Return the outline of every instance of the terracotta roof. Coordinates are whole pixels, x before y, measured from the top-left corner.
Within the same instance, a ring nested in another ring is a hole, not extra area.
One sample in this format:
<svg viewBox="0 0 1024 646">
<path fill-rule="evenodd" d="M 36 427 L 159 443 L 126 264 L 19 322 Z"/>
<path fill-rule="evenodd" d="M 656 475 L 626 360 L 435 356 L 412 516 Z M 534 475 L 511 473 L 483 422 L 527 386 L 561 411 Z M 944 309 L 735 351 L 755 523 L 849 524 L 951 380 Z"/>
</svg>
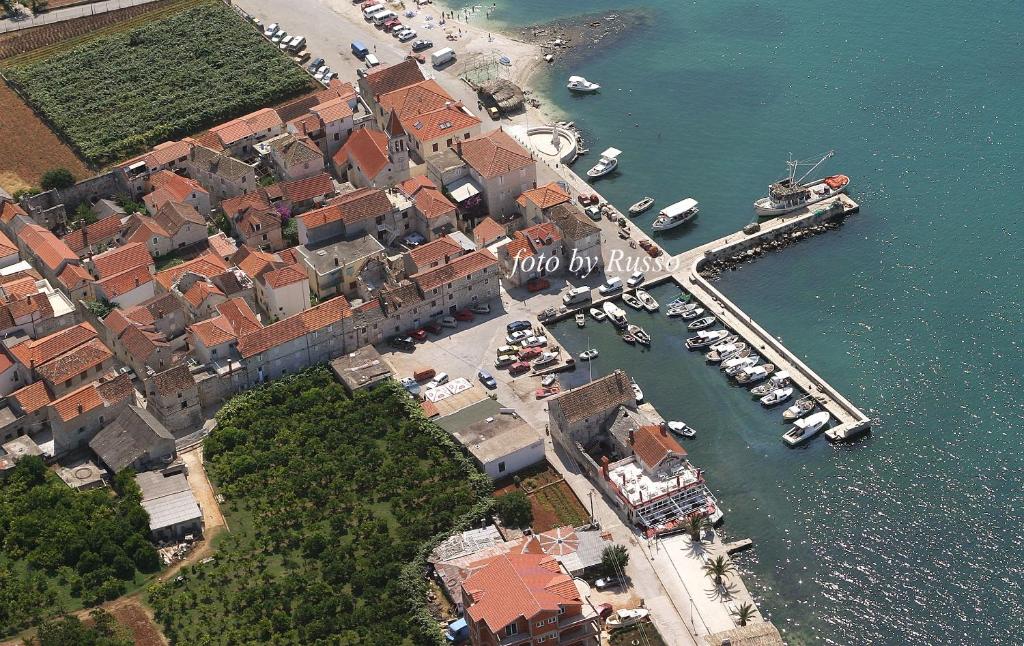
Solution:
<svg viewBox="0 0 1024 646">
<path fill-rule="evenodd" d="M 125 244 L 136 243 L 148 244 L 149 240 L 154 237 L 170 238 L 170 234 L 158 223 L 149 216 L 138 214 L 133 214 L 129 219 L 127 225 L 127 230 L 131 232 L 124 240 Z"/>
<path fill-rule="evenodd" d="M 266 269 L 272 267 L 274 263 L 279 261 L 279 256 L 243 245 L 230 261 L 251 277 L 256 278 Z"/>
<path fill-rule="evenodd" d="M 57 277 L 60 282 L 69 290 L 77 288 L 87 283 L 91 282 L 93 278 L 85 268 L 79 265 L 68 264 L 65 268 Z"/>
<path fill-rule="evenodd" d="M 286 122 L 290 132 L 308 136 L 324 127 L 319 118 L 313 114 L 305 114 Z"/>
<path fill-rule="evenodd" d="M 68 233 L 63 239 L 70 249 L 78 253 L 85 249 L 86 241 L 91 245 L 107 242 L 115 238 L 121 233 L 122 225 L 120 217 L 108 217 Z"/>
<path fill-rule="evenodd" d="M 272 288 L 277 289 L 300 282 L 307 281 L 307 276 L 298 265 L 290 264 L 267 272 L 263 278 L 264 282 Z"/>
<path fill-rule="evenodd" d="M 225 261 L 218 256 L 211 254 L 205 254 L 192 260 L 156 273 L 154 277 L 165 290 L 170 291 L 176 281 L 188 271 L 208 278 L 224 272 L 228 267 Z"/>
<path fill-rule="evenodd" d="M 427 187 L 436 188 L 436 186 L 430 178 L 424 175 L 413 177 L 399 183 L 399 187 L 405 195 L 412 199 L 420 189 Z"/>
<path fill-rule="evenodd" d="M 429 142 L 472 127 L 482 122 L 476 117 L 468 114 L 464 111 L 461 103 L 454 103 L 435 110 L 408 117 L 400 117 L 401 124 L 408 134 L 421 142 Z"/>
<path fill-rule="evenodd" d="M 180 141 L 171 141 L 163 142 L 155 146 L 151 151 L 120 164 L 120 168 L 124 168 L 140 161 L 144 161 L 149 168 L 155 168 L 167 165 L 176 160 L 187 157 L 192 146 L 191 142 L 187 140 Z"/>
<path fill-rule="evenodd" d="M 16 298 L 0 303 L 0 328 L 7 329 L 15 326 L 19 320 L 20 321 L 27 317 L 30 321 L 40 321 L 54 317 L 53 308 L 46 294 L 36 292 L 25 296 Z"/>
<path fill-rule="evenodd" d="M 387 135 L 379 130 L 368 128 L 362 128 L 355 131 L 335 154 L 333 160 L 336 167 L 345 166 L 350 159 L 353 164 L 357 165 L 365 176 L 370 179 L 376 177 L 389 162 L 389 140 Z"/>
<path fill-rule="evenodd" d="M 27 217 L 27 214 L 17 203 L 0 200 L 0 222 L 8 223 L 19 215 Z"/>
<path fill-rule="evenodd" d="M 518 205 L 525 207 L 527 202 L 531 202 L 542 210 L 546 209 L 557 204 L 570 201 L 570 197 L 556 182 L 552 182 L 544 186 L 529 190 L 521 194 L 517 200 Z"/>
<path fill-rule="evenodd" d="M 238 344 L 238 350 L 243 358 L 248 358 L 333 324 L 352 315 L 348 300 L 343 296 L 338 296 L 312 308 L 281 320 L 266 327 L 241 337 Z"/>
<path fill-rule="evenodd" d="M 478 245 L 482 245 L 489 243 L 506 235 L 506 231 L 504 227 L 489 217 L 485 217 L 473 230 L 473 234 L 474 242 Z"/>
<path fill-rule="evenodd" d="M 25 341 L 10 348 L 11 352 L 20 363 L 26 367 L 39 366 L 97 337 L 95 329 L 88 323 L 80 323 L 36 340 Z"/>
<path fill-rule="evenodd" d="M 599 233 L 600 229 L 582 213 L 569 203 L 561 203 L 549 208 L 546 214 L 550 222 L 556 225 L 562 233 L 563 237 L 568 240 L 579 240 Z"/>
<path fill-rule="evenodd" d="M 183 295 L 193 308 L 197 308 L 210 297 L 215 295 L 224 296 L 223 292 L 211 282 L 204 280 L 197 280 L 188 288 Z"/>
<path fill-rule="evenodd" d="M 208 348 L 225 343 L 235 342 L 240 336 L 253 333 L 259 330 L 263 327 L 244 299 L 235 298 L 218 305 L 219 315 L 210 319 L 193 324 L 190 329 L 200 341 Z"/>
<path fill-rule="evenodd" d="M 482 249 L 457 258 L 444 265 L 418 273 L 410 277 L 424 292 L 449 282 L 462 278 L 496 264 L 496 258 L 488 249 Z"/>
<path fill-rule="evenodd" d="M 7 372 L 9 370 L 15 366 L 14 362 L 10 358 L 5 352 L 0 351 L 0 374 Z"/>
<path fill-rule="evenodd" d="M 396 286 L 381 288 L 379 295 L 379 299 L 386 312 L 392 314 L 397 310 L 411 306 L 424 301 L 423 295 L 421 294 L 417 285 L 411 282 L 404 282 Z"/>
<path fill-rule="evenodd" d="M 221 204 L 221 208 L 229 218 L 238 215 L 251 208 L 271 208 L 271 202 L 264 187 L 257 188 L 257 190 L 224 200 Z"/>
<path fill-rule="evenodd" d="M 120 338 L 120 341 L 127 352 L 133 359 L 146 361 L 157 350 L 162 346 L 167 346 L 169 345 L 163 335 L 158 333 L 144 330 L 136 326 L 129 326 L 123 332 Z"/>
<path fill-rule="evenodd" d="M 347 99 L 339 97 L 331 99 L 309 108 L 310 112 L 318 116 L 320 120 L 326 123 L 330 123 L 343 120 L 354 115 Z"/>
<path fill-rule="evenodd" d="M 224 316 L 231 324 L 233 330 L 240 335 L 247 334 L 263 327 L 257 316 L 243 298 L 236 297 L 218 305 L 217 308 L 221 316 Z"/>
<path fill-rule="evenodd" d="M 473 602 L 466 608 L 466 613 L 473 622 L 483 621 L 492 633 L 496 633 L 520 617 L 530 620 L 540 613 L 557 612 L 561 605 L 580 604 L 581 600 L 578 590 L 570 577 L 561 570 L 557 561 L 553 556 L 538 554 L 506 553 L 476 562 L 469 566 L 473 571 L 461 585 Z"/>
<path fill-rule="evenodd" d="M 95 338 L 42 365 L 37 365 L 36 370 L 41 377 L 53 384 L 60 384 L 81 374 L 85 373 L 113 357 L 113 355 L 98 338 Z"/>
<path fill-rule="evenodd" d="M 662 427 L 654 425 L 645 425 L 635 431 L 632 448 L 636 456 L 650 469 L 654 469 L 667 456 L 674 453 L 680 456 L 685 456 L 686 452 L 680 444 Z"/>
<path fill-rule="evenodd" d="M 0 257 L 4 257 L 12 255 L 20 253 L 17 247 L 7 236 L 0 232 Z"/>
<path fill-rule="evenodd" d="M 216 136 L 224 146 L 228 146 L 244 138 L 258 134 L 262 131 L 276 127 L 283 127 L 283 122 L 275 110 L 271 108 L 265 108 L 209 129 Z"/>
<path fill-rule="evenodd" d="M 269 143 L 271 148 L 282 160 L 285 167 L 291 167 L 314 162 L 322 162 L 323 156 L 319 148 L 310 139 L 301 135 L 287 134 L 276 138 Z"/>
<path fill-rule="evenodd" d="M 94 270 L 100 278 L 106 278 L 140 266 L 147 267 L 155 263 L 145 243 L 129 243 L 94 256 L 92 260 Z"/>
<path fill-rule="evenodd" d="M 187 364 L 182 363 L 163 372 L 157 374 L 153 377 L 155 389 L 159 395 L 175 395 L 194 386 L 195 382 L 191 374 Z"/>
<path fill-rule="evenodd" d="M 433 79 L 428 79 L 378 96 L 378 101 L 381 107 L 387 112 L 394 112 L 401 118 L 414 116 L 442 108 L 447 103 L 455 103 L 454 99 Z"/>
<path fill-rule="evenodd" d="M 308 279 L 305 273 L 294 261 L 284 261 L 280 255 L 250 249 L 243 246 L 232 259 L 238 267 L 255 280 L 260 280 L 275 289 Z"/>
<path fill-rule="evenodd" d="M 387 124 L 384 130 L 392 137 L 397 137 L 407 134 L 397 114 L 391 113 Z"/>
<path fill-rule="evenodd" d="M 403 192 L 414 200 L 417 210 L 428 219 L 434 219 L 446 214 L 455 212 L 456 208 L 433 183 L 429 178 L 421 176 L 407 180 L 401 183 L 400 187 Z"/>
<path fill-rule="evenodd" d="M 324 172 L 311 177 L 280 183 L 280 189 L 285 200 L 294 204 L 308 201 L 318 197 L 324 197 L 334 194 L 335 188 L 331 177 L 328 173 Z"/>
<path fill-rule="evenodd" d="M 449 236 L 444 236 L 435 240 L 419 246 L 415 247 L 408 252 L 409 256 L 417 266 L 425 266 L 435 261 L 457 256 L 463 252 L 463 248 Z"/>
<path fill-rule="evenodd" d="M 125 329 L 133 324 L 133 321 L 128 318 L 123 310 L 115 307 L 102 321 L 105 327 L 112 332 L 115 338 L 120 336 Z"/>
<path fill-rule="evenodd" d="M 15 272 L 5 276 L 0 276 L 0 288 L 8 297 L 24 297 L 37 292 L 36 281 L 43 279 L 34 268 L 29 267 L 27 270 Z"/>
<path fill-rule="evenodd" d="M 209 194 L 207 190 L 193 179 L 184 177 L 168 170 L 161 170 L 151 176 L 149 182 L 153 188 L 151 192 L 144 196 L 143 200 L 147 206 L 156 210 L 169 201 L 184 202 L 192 198 L 193 193 Z"/>
<path fill-rule="evenodd" d="M 124 373 L 104 383 L 93 382 L 56 400 L 51 404 L 54 410 L 63 422 L 68 422 L 100 406 L 116 404 L 128 398 L 132 391 L 130 374 Z"/>
<path fill-rule="evenodd" d="M 493 178 L 531 165 L 535 162 L 527 151 L 502 130 L 496 130 L 487 134 L 461 142 L 459 153 L 463 160 L 485 178 Z"/>
<path fill-rule="evenodd" d="M 624 371 L 617 370 L 611 374 L 564 393 L 550 400 L 549 406 L 553 404 L 559 407 L 569 424 L 574 424 L 596 414 L 600 415 L 621 405 L 635 404 L 635 398 L 630 379 Z"/>
<path fill-rule="evenodd" d="M 141 265 L 97 281 L 95 286 L 102 291 L 108 300 L 113 300 L 143 285 L 150 284 L 154 280 L 147 266 Z"/>
<path fill-rule="evenodd" d="M 192 205 L 183 202 L 169 201 L 159 207 L 153 217 L 154 221 L 158 223 L 162 229 L 166 231 L 172 236 L 176 234 L 188 223 L 202 227 L 206 226 L 205 220 Z"/>
<path fill-rule="evenodd" d="M 190 327 L 191 332 L 205 347 L 209 348 L 226 343 L 237 341 L 238 335 L 232 328 L 230 322 L 222 316 L 217 316 L 212 318 L 194 323 Z"/>
<path fill-rule="evenodd" d="M 26 225 L 18 232 L 18 236 L 23 240 L 25 244 L 38 259 L 52 271 L 56 271 L 63 262 L 78 263 L 78 256 L 67 245 L 48 230 L 38 225 L 30 223 Z"/>
<path fill-rule="evenodd" d="M 367 86 L 373 96 L 379 96 L 424 80 L 424 76 L 415 60 L 406 60 L 395 65 L 378 67 L 368 72 L 361 82 Z"/>
<path fill-rule="evenodd" d="M 51 399 L 43 381 L 37 381 L 12 393 L 10 397 L 14 399 L 25 414 L 30 414 L 42 408 L 50 403 Z"/>
<path fill-rule="evenodd" d="M 531 257 L 535 255 L 529 240 L 519 234 L 517 231 L 515 237 L 503 248 L 510 259 L 523 258 Z"/>
<path fill-rule="evenodd" d="M 539 224 L 533 225 L 517 233 L 522 235 L 531 241 L 535 247 L 542 246 L 549 238 L 553 241 L 560 241 L 562 238 L 561 234 L 555 226 L 547 221 Z"/>
<path fill-rule="evenodd" d="M 221 257 L 229 257 L 237 251 L 236 243 L 221 231 L 214 235 L 208 237 L 208 245 L 210 250 L 217 255 Z"/>
<path fill-rule="evenodd" d="M 313 229 L 337 221 L 342 221 L 347 225 L 388 213 L 393 207 L 385 192 L 381 189 L 369 188 L 362 188 L 332 199 L 326 207 L 305 213 L 299 216 L 307 229 Z"/>
</svg>

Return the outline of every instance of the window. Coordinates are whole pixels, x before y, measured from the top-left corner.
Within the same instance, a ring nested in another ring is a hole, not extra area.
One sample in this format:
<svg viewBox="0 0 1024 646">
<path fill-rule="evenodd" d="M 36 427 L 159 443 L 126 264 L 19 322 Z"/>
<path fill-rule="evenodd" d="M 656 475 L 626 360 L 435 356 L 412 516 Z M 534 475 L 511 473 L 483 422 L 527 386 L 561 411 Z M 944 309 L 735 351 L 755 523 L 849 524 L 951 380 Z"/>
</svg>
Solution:
<svg viewBox="0 0 1024 646">
<path fill-rule="evenodd" d="M 183 410 L 187 408 L 188 404 L 188 402 L 186 401 L 182 401 L 181 403 L 181 407 Z"/>
<path fill-rule="evenodd" d="M 510 636 L 518 634 L 518 626 L 514 623 L 506 626 L 505 631 L 506 636 Z"/>
<path fill-rule="evenodd" d="M 565 614 L 565 608 L 564 606 L 560 606 L 558 612 L 559 615 L 561 615 Z"/>
<path fill-rule="evenodd" d="M 432 147 L 433 152 L 437 152 L 439 148 L 438 146 L 439 145 L 435 143 Z"/>
<path fill-rule="evenodd" d="M 454 141 L 450 138 L 446 140 L 446 146 L 450 148 L 452 146 L 453 142 Z"/>
<path fill-rule="evenodd" d="M 498 467 L 498 473 L 502 473 L 506 470 L 506 466 L 505 462 L 499 462 Z"/>
<path fill-rule="evenodd" d="M 463 134 L 465 135 L 463 136 L 464 140 L 468 140 L 470 138 L 470 134 L 468 132 Z"/>
<path fill-rule="evenodd" d="M 550 624 L 556 623 L 558 621 L 558 617 L 556 616 L 557 617 L 552 617 L 547 620 L 547 623 Z"/>
</svg>

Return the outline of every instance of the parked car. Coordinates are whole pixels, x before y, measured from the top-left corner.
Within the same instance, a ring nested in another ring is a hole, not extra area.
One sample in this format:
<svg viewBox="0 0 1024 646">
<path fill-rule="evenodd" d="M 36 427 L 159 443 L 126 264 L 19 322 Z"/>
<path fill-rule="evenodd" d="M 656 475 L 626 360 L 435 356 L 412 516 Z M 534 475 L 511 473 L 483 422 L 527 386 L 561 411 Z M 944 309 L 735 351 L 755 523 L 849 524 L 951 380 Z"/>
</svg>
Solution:
<svg viewBox="0 0 1024 646">
<path fill-rule="evenodd" d="M 415 349 L 415 343 L 411 337 L 405 336 L 394 336 L 389 339 L 389 345 L 395 348 L 403 350 L 411 350 Z"/>
<path fill-rule="evenodd" d="M 427 58 L 422 54 L 411 53 L 406 56 L 406 60 L 413 60 L 421 64 L 425 64 Z"/>
<path fill-rule="evenodd" d="M 526 320 L 518 320 L 507 324 L 506 329 L 509 334 L 522 330 L 531 330 L 533 326 L 530 321 Z"/>
<path fill-rule="evenodd" d="M 515 354 L 518 350 L 518 348 L 514 346 L 510 345 L 503 345 L 496 349 L 496 353 L 498 356 L 503 355 Z"/>
<path fill-rule="evenodd" d="M 482 384 L 489 389 L 494 389 L 497 387 L 497 383 L 493 376 L 485 370 L 481 369 L 478 372 L 478 377 Z"/>
<path fill-rule="evenodd" d="M 627 281 L 627 286 L 631 288 L 636 287 L 642 284 L 645 280 L 645 273 L 637 271 L 631 275 Z"/>
<path fill-rule="evenodd" d="M 500 354 L 496 359 L 494 365 L 497 368 L 504 368 L 512 365 L 517 362 L 518 358 L 515 354 Z"/>
<path fill-rule="evenodd" d="M 546 346 L 548 342 L 546 336 L 540 335 L 542 336 L 532 336 L 527 338 L 522 344 L 523 348 L 541 347 Z"/>
<path fill-rule="evenodd" d="M 533 292 L 542 291 L 550 287 L 550 282 L 547 278 L 537 277 L 529 280 L 526 285 L 528 291 Z"/>
<path fill-rule="evenodd" d="M 454 315 L 456 320 L 463 321 L 471 321 L 475 319 L 475 315 L 469 309 L 464 309 L 459 311 Z"/>
<path fill-rule="evenodd" d="M 441 372 L 436 374 L 434 378 L 429 382 L 427 383 L 426 388 L 428 389 L 435 388 L 448 382 L 449 378 L 448 374 L 444 372 Z"/>
<path fill-rule="evenodd" d="M 408 246 L 413 247 L 418 246 L 426 242 L 425 237 L 420 233 L 414 231 L 404 236 L 402 240 Z"/>
<path fill-rule="evenodd" d="M 317 57 L 307 68 L 307 71 L 312 74 L 314 74 L 325 65 L 325 59 L 321 57 Z"/>
<path fill-rule="evenodd" d="M 274 34 L 271 38 L 271 42 L 279 45 L 283 40 L 287 43 L 288 33 L 282 30 Z"/>
<path fill-rule="evenodd" d="M 517 361 L 509 366 L 509 373 L 513 375 L 521 374 L 529 371 L 531 367 L 529 363 L 524 361 Z"/>
<path fill-rule="evenodd" d="M 490 305 L 487 303 L 476 303 L 471 306 L 470 309 L 473 312 L 477 314 L 490 314 Z"/>
<path fill-rule="evenodd" d="M 424 341 L 427 337 L 427 333 L 425 329 L 421 328 L 409 333 L 412 338 L 417 341 Z"/>
<path fill-rule="evenodd" d="M 331 74 L 331 69 L 325 66 L 318 71 L 313 77 L 317 80 L 323 80 L 327 76 Z"/>
<path fill-rule="evenodd" d="M 601 209 L 597 206 L 589 206 L 585 208 L 585 212 L 588 217 L 594 221 L 601 221 Z"/>
<path fill-rule="evenodd" d="M 529 330 L 518 330 L 513 332 L 506 337 L 506 342 L 509 344 L 518 344 L 523 341 L 531 337 L 533 333 Z"/>
<path fill-rule="evenodd" d="M 529 361 L 539 356 L 543 352 L 542 348 L 538 347 L 524 347 L 524 350 L 519 351 L 518 356 L 519 360 L 524 361 Z"/>
<path fill-rule="evenodd" d="M 419 52 L 424 51 L 433 47 L 432 41 L 424 39 L 420 39 L 412 43 L 412 52 Z"/>
<path fill-rule="evenodd" d="M 594 585 L 597 590 L 604 590 L 613 587 L 625 586 L 625 581 L 622 577 L 616 576 L 612 576 L 610 577 L 603 577 L 596 580 Z"/>
<path fill-rule="evenodd" d="M 428 331 L 433 334 L 438 334 L 442 332 L 442 326 L 438 320 L 433 320 L 429 322 L 423 327 Z"/>
<path fill-rule="evenodd" d="M 457 328 L 457 322 L 455 318 L 451 316 L 445 316 L 441 318 L 440 323 L 443 327 L 452 328 Z"/>
<path fill-rule="evenodd" d="M 398 36 L 398 40 L 401 42 L 406 42 L 416 37 L 417 33 L 412 29 L 402 32 Z"/>
<path fill-rule="evenodd" d="M 609 294 L 618 291 L 622 289 L 622 283 L 621 279 L 617 277 L 613 277 L 608 280 L 598 288 L 601 294 Z"/>
<path fill-rule="evenodd" d="M 419 395 L 421 389 L 420 385 L 416 380 L 411 377 L 402 378 L 401 382 L 402 386 L 414 397 Z"/>
<path fill-rule="evenodd" d="M 278 32 L 280 28 L 277 23 L 271 23 L 264 31 L 264 36 L 267 38 L 271 38 Z"/>
</svg>

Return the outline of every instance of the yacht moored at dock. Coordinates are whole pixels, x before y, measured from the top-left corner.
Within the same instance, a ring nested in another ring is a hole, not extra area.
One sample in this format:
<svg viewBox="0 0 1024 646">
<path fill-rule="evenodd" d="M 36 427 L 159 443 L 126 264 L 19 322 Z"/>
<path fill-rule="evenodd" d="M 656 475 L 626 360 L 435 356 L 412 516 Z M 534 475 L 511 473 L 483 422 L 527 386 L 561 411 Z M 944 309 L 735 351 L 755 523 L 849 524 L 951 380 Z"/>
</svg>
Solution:
<svg viewBox="0 0 1024 646">
<path fill-rule="evenodd" d="M 798 419 L 791 428 L 782 437 L 784 442 L 791 446 L 796 446 L 809 440 L 822 431 L 823 427 L 829 422 L 831 415 L 825 411 L 821 411 L 806 418 Z"/>
<path fill-rule="evenodd" d="M 607 148 L 601 155 L 600 159 L 597 164 L 587 171 L 587 176 L 592 179 L 598 178 L 608 174 L 615 170 L 618 164 L 618 157 L 622 152 L 615 148 Z"/>
<path fill-rule="evenodd" d="M 715 330 L 711 331 L 705 330 L 700 330 L 695 336 L 687 339 L 685 343 L 688 349 L 697 349 L 709 346 L 724 340 L 729 334 L 729 330 Z"/>
<path fill-rule="evenodd" d="M 635 296 L 639 299 L 644 309 L 650 312 L 655 312 L 660 308 L 659 303 L 645 290 L 638 288 L 635 292 Z"/>
<path fill-rule="evenodd" d="M 830 151 L 811 166 L 812 167 L 797 180 L 796 173 L 801 166 L 810 165 L 813 161 L 788 160 L 789 176 L 770 185 L 768 196 L 761 198 L 754 202 L 755 213 L 760 217 L 774 217 L 800 209 L 829 198 L 846 191 L 850 181 L 846 175 L 836 175 L 804 183 L 806 177 L 825 161 L 834 155 L 834 151 Z"/>
<path fill-rule="evenodd" d="M 602 87 L 598 84 L 589 81 L 585 78 L 580 76 L 570 76 L 566 88 L 573 92 L 583 94 L 588 94 L 597 92 Z"/>
<path fill-rule="evenodd" d="M 686 198 L 661 210 L 652 227 L 654 231 L 663 231 L 675 228 L 693 220 L 699 212 L 697 201 L 691 198 Z"/>
<path fill-rule="evenodd" d="M 616 328 L 624 329 L 628 324 L 625 312 L 611 301 L 606 301 L 602 306 L 603 311 Z"/>
</svg>

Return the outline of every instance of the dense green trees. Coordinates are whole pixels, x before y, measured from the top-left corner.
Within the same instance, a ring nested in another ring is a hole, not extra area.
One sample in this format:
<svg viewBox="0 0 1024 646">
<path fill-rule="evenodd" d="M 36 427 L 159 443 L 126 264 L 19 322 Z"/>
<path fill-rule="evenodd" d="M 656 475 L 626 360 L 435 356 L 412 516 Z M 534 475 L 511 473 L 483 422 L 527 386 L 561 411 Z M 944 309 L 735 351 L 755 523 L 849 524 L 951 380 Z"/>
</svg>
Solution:
<svg viewBox="0 0 1024 646">
<path fill-rule="evenodd" d="M 397 384 L 387 384 L 349 399 L 324 367 L 319 367 L 233 398 L 218 415 L 218 427 L 204 443 L 208 472 L 226 498 L 232 531 L 221 540 L 215 562 L 182 569 L 183 582 L 152 585 L 149 598 L 168 636 L 177 643 L 347 643 L 418 646 L 437 643 L 441 633 L 426 611 L 425 554 L 448 532 L 465 527 L 489 512 L 491 485 L 443 430 L 424 419 L 418 407 Z"/>
<path fill-rule="evenodd" d="M 623 576 L 627 565 L 629 561 L 629 553 L 626 547 L 620 544 L 616 544 L 605 547 L 602 551 L 600 569 L 604 576 Z"/>
<path fill-rule="evenodd" d="M 525 493 L 521 491 L 514 491 L 496 499 L 496 510 L 504 526 L 515 528 L 524 528 L 529 527 L 533 519 L 533 514 L 531 502 Z"/>
<path fill-rule="evenodd" d="M 67 188 L 75 184 L 75 179 L 71 172 L 65 168 L 57 168 L 45 172 L 41 177 L 40 184 L 43 190 L 60 189 Z"/>
<path fill-rule="evenodd" d="M 90 612 L 90 625 L 85 624 L 75 616 L 64 616 L 57 619 L 45 622 L 39 627 L 35 639 L 25 642 L 30 646 L 132 646 L 133 640 L 124 627 L 117 624 L 112 615 L 100 609 Z"/>
<path fill-rule="evenodd" d="M 42 460 L 34 456 L 21 459 L 0 487 L 0 636 L 33 624 L 51 614 L 58 599 L 58 589 L 63 589 L 89 606 L 121 595 L 138 570 L 148 573 L 159 569 L 158 555 L 149 540 L 148 516 L 141 506 L 138 491 L 133 482 L 116 498 L 104 490 L 75 492 L 47 470 Z"/>
</svg>

